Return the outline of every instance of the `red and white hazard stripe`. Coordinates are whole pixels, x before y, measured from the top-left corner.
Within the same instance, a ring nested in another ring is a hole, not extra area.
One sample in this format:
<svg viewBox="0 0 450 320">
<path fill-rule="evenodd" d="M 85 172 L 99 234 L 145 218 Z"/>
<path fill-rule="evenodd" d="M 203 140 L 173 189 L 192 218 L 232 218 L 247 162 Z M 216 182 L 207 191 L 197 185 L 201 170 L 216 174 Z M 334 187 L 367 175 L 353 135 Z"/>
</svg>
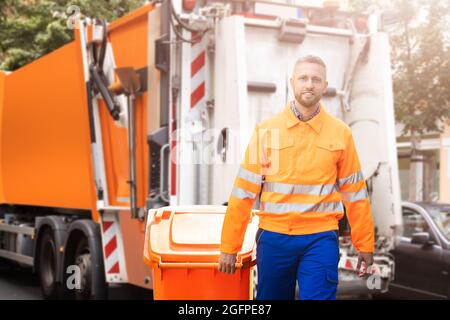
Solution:
<svg viewBox="0 0 450 320">
<path fill-rule="evenodd" d="M 204 44 L 201 41 L 191 45 L 191 86 L 190 109 L 199 108 L 201 109 L 205 107 L 205 80 L 206 52 Z M 198 35 L 197 33 L 192 33 L 192 39 L 196 39 Z"/>
<path fill-rule="evenodd" d="M 105 269 L 107 273 L 115 274 L 120 273 L 120 268 L 118 255 L 117 248 L 117 237 L 114 230 L 116 227 L 113 221 L 102 221 L 103 228 L 103 232 L 104 238 L 106 243 L 104 247 L 105 262 Z"/>
<path fill-rule="evenodd" d="M 106 277 L 108 282 L 126 282 L 126 273 L 125 262 L 123 258 L 123 248 L 120 228 L 116 214 L 112 212 L 110 213 L 104 213 L 102 217 L 101 225 L 104 261 Z"/>
<path fill-rule="evenodd" d="M 177 145 L 176 129 L 183 128 L 184 123 L 189 123 L 195 133 L 202 132 L 197 129 L 203 127 L 202 123 L 206 116 L 206 93 L 207 88 L 206 79 L 206 58 L 207 60 L 205 41 L 198 38 L 198 33 L 190 33 L 191 40 L 199 39 L 199 42 L 191 44 L 187 54 L 183 58 L 186 63 L 190 63 L 190 67 L 186 68 L 183 74 L 183 81 L 190 81 L 190 90 L 186 92 L 185 100 L 182 96 L 182 107 L 180 111 L 180 115 L 177 114 L 177 108 L 176 101 L 172 102 L 170 127 L 171 133 L 170 147 L 172 152 L 176 151 Z M 177 174 L 181 175 L 178 171 L 175 159 L 172 158 L 170 172 L 170 187 L 171 203 L 176 202 L 177 192 Z M 179 116 L 183 116 L 182 121 L 179 125 L 177 120 Z M 189 32 L 185 34 L 189 37 Z M 183 90 L 182 94 L 185 94 Z"/>
</svg>

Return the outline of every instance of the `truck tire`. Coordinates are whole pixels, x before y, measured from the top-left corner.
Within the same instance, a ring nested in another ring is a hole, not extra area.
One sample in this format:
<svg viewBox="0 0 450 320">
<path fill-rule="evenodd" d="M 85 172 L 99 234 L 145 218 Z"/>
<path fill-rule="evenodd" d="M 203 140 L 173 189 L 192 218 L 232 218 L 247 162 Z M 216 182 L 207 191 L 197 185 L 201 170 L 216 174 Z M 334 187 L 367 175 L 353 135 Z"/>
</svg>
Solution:
<svg viewBox="0 0 450 320">
<path fill-rule="evenodd" d="M 102 300 L 107 299 L 108 293 L 108 285 L 106 281 L 104 268 L 102 246 L 99 226 L 91 220 L 78 220 L 71 224 L 65 248 L 64 257 L 64 270 L 66 270 L 63 283 L 65 284 L 64 297 L 68 299 L 85 300 Z M 74 277 L 73 269 L 77 275 L 78 276 Z M 72 272 L 67 271 L 72 269 Z"/>
<path fill-rule="evenodd" d="M 82 237 L 76 248 L 74 257 L 74 261 L 75 265 L 79 268 L 80 272 L 80 288 L 75 290 L 75 300 L 89 300 L 93 298 L 93 283 L 91 250 L 90 250 L 88 241 L 87 241 L 86 237 Z"/>
<path fill-rule="evenodd" d="M 53 233 L 51 229 L 47 229 L 42 236 L 39 246 L 38 256 L 39 254 L 38 272 L 42 294 L 45 299 L 57 299 L 59 291 L 59 285 L 57 281 L 57 249 Z"/>
</svg>

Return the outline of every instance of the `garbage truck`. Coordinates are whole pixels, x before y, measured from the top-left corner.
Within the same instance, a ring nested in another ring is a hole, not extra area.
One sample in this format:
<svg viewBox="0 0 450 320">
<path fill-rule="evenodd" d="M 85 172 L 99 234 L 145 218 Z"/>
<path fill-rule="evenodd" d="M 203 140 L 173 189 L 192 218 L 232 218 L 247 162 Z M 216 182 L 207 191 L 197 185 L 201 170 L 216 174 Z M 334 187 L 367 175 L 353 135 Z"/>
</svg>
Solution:
<svg viewBox="0 0 450 320">
<path fill-rule="evenodd" d="M 339 293 L 386 291 L 394 275 L 394 261 L 389 253 L 401 228 L 400 194 L 397 161 L 389 41 L 380 12 L 360 13 L 346 11 L 335 1 L 300 1 L 289 4 L 279 1 L 257 1 L 166 0 L 150 2 L 118 20 L 110 22 L 82 16 L 73 17 L 74 40 L 60 48 L 13 72 L 0 72 L 0 257 L 37 273 L 44 298 L 105 299 L 110 284 L 130 284 L 149 289 L 153 288 L 152 270 L 144 263 L 143 254 L 147 212 L 167 206 L 225 206 L 251 133 L 256 124 L 280 111 L 293 96 L 288 84 L 295 60 L 304 54 L 320 55 L 327 65 L 329 88 L 322 101 L 327 111 L 345 122 L 352 130 L 370 196 L 376 228 L 375 275 L 370 281 L 358 277 L 356 271 L 357 253 L 351 243 L 348 224 L 342 219 L 340 235 Z"/>
</svg>

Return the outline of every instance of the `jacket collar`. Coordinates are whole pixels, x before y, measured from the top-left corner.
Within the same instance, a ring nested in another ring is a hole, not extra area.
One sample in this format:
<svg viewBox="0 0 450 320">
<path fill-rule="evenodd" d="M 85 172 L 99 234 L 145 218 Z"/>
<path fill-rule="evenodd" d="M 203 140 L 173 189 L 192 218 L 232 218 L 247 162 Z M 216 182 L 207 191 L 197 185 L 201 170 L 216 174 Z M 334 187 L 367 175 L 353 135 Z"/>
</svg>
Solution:
<svg viewBox="0 0 450 320">
<path fill-rule="evenodd" d="M 320 101 L 320 110 L 318 114 L 314 117 L 308 121 L 306 121 L 307 124 L 312 127 L 313 130 L 317 133 L 319 133 L 323 124 L 324 118 L 326 114 L 326 112 L 322 103 Z M 285 118 L 285 121 L 287 128 L 293 127 L 301 122 L 295 115 L 292 111 L 290 107 L 290 103 L 289 101 L 285 108 L 283 113 Z"/>
</svg>

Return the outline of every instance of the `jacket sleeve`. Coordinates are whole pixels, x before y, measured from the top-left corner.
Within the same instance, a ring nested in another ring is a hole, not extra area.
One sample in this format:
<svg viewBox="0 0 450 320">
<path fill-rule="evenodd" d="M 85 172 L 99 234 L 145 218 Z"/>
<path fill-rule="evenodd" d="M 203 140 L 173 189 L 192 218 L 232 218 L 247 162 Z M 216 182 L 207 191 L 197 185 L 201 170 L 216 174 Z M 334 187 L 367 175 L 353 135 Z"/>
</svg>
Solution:
<svg viewBox="0 0 450 320">
<path fill-rule="evenodd" d="M 347 217 L 351 228 L 351 235 L 352 243 L 359 252 L 374 252 L 374 225 L 369 198 L 364 178 L 362 174 L 360 163 L 356 150 L 353 137 L 350 130 L 346 138 L 346 145 L 338 162 L 337 182 L 346 210 Z"/>
<path fill-rule="evenodd" d="M 234 182 L 233 189 L 229 198 L 221 236 L 221 245 L 220 250 L 224 253 L 236 253 L 241 249 L 246 231 L 250 218 L 252 209 L 255 201 L 259 195 L 261 189 L 263 177 L 263 168 L 261 164 L 263 161 L 263 149 L 260 136 L 261 132 L 257 126 L 253 132 L 252 136 L 248 145 L 242 162 Z"/>
</svg>

